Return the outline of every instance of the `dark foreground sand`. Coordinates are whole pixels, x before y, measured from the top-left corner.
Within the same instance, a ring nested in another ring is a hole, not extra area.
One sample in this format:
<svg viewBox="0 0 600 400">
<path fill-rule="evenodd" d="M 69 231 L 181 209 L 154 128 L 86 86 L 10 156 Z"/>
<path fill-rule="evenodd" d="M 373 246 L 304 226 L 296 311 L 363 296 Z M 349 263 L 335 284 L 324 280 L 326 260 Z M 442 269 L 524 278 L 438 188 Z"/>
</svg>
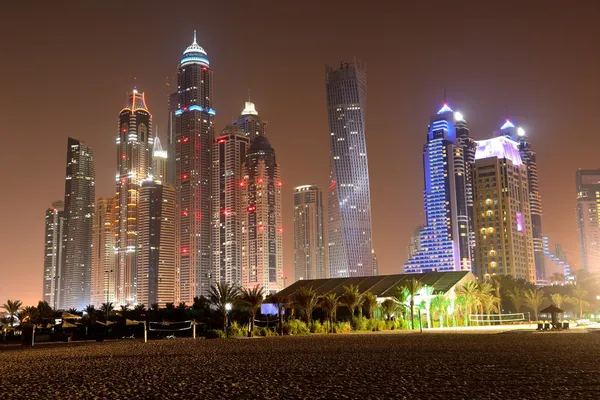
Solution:
<svg viewBox="0 0 600 400">
<path fill-rule="evenodd" d="M 563 333 L 439 334 L 418 334 L 340 335 L 229 340 L 167 340 L 148 343 L 126 341 L 78 346 L 57 346 L 24 350 L 0 351 L 0 399 L 229 399 L 387 399 L 398 398 L 421 399 L 600 399 L 600 333 Z"/>
</svg>

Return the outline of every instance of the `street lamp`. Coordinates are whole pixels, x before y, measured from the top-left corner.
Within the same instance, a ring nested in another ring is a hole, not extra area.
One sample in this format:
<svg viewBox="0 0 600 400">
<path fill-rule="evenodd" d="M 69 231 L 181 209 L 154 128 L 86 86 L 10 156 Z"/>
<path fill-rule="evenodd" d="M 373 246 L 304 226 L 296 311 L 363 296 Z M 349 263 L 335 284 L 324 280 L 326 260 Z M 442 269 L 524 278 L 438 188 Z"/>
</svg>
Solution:
<svg viewBox="0 0 600 400">
<path fill-rule="evenodd" d="M 230 303 L 226 303 L 225 306 L 226 314 L 225 312 L 226 317 L 225 332 L 225 336 L 228 337 L 228 315 L 232 308 L 232 304 Z"/>
</svg>

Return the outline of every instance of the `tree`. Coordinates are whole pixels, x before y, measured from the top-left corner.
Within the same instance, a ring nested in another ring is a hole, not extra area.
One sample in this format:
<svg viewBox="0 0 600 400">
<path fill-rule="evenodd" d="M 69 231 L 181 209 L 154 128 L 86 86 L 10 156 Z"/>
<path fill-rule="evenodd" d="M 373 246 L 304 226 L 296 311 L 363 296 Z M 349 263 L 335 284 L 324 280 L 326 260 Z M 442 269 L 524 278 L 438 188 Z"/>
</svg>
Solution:
<svg viewBox="0 0 600 400">
<path fill-rule="evenodd" d="M 114 306 L 112 302 L 108 302 L 106 303 L 102 303 L 100 310 L 105 317 L 106 317 L 106 321 L 108 321 L 109 314 L 113 311 L 114 311 Z"/>
<path fill-rule="evenodd" d="M 262 287 L 256 286 L 250 289 L 243 288 L 241 294 L 239 301 L 247 306 L 248 306 L 250 315 L 250 329 L 248 333 L 248 337 L 252 337 L 254 328 L 255 317 L 258 309 L 263 302 L 264 298 L 264 291 Z"/>
<path fill-rule="evenodd" d="M 411 278 L 404 285 L 408 291 L 410 307 L 411 325 L 411 329 L 414 329 L 414 317 L 415 297 L 421 289 L 423 287 L 422 283 L 415 278 Z"/>
<path fill-rule="evenodd" d="M 566 300 L 579 307 L 579 318 L 583 318 L 583 309 L 592 305 L 584 299 L 589 293 L 580 286 L 576 286 L 572 291 L 572 296 L 568 300 Z"/>
<path fill-rule="evenodd" d="M 488 324 L 491 325 L 491 321 L 490 314 L 494 312 L 498 312 L 500 308 L 500 298 L 495 296 L 496 295 L 488 294 L 486 295 L 482 295 L 479 300 L 485 312 L 488 316 Z"/>
<path fill-rule="evenodd" d="M 19 300 L 10 300 L 10 299 L 2 306 L 4 309 L 9 315 L 10 322 L 10 326 L 12 327 L 14 323 L 14 318 L 17 313 L 22 306 L 24 304 Z"/>
<path fill-rule="evenodd" d="M 38 311 L 36 307 L 32 306 L 27 306 L 22 309 L 22 311 L 24 315 L 23 321 L 28 321 L 34 325 L 38 317 Z"/>
<path fill-rule="evenodd" d="M 227 331 L 227 315 L 230 307 L 237 301 L 239 294 L 239 287 L 231 285 L 227 283 L 218 283 L 211 287 L 209 293 L 209 302 L 216 307 L 218 311 L 222 313 L 223 317 L 223 331 Z"/>
<path fill-rule="evenodd" d="M 368 316 L 369 318 L 373 318 L 374 314 L 374 312 L 378 304 L 377 300 L 377 296 L 371 292 L 366 291 L 368 292 L 363 293 L 363 305 L 366 306 L 368 312 Z"/>
<path fill-rule="evenodd" d="M 434 291 L 434 290 L 433 286 L 428 285 L 424 285 L 421 292 L 424 297 L 424 308 L 427 314 L 427 328 L 431 328 L 432 324 L 431 315 L 430 307 L 431 309 L 431 301 Z"/>
<path fill-rule="evenodd" d="M 410 295 L 409 290 L 404 286 L 399 286 L 394 289 L 391 299 L 397 303 L 397 309 L 402 313 L 404 321 L 407 319 L 405 314 L 408 309 L 407 304 L 408 299 Z"/>
<path fill-rule="evenodd" d="M 432 299 L 431 304 L 432 308 L 438 313 L 439 324 L 440 328 L 444 326 L 444 318 L 447 314 L 447 310 L 449 306 L 450 302 L 446 296 L 442 294 L 438 294 Z"/>
<path fill-rule="evenodd" d="M 184 310 L 184 312 L 188 308 L 185 302 L 179 302 L 177 306 L 177 309 L 180 310 Z"/>
<path fill-rule="evenodd" d="M 532 290 L 534 289 L 529 289 L 524 292 L 524 301 L 527 306 L 534 312 L 534 320 L 538 321 L 538 314 L 541 307 L 545 299 L 543 291 L 538 289 Z"/>
<path fill-rule="evenodd" d="M 521 308 L 522 308 L 524 299 L 523 298 L 523 291 L 519 287 L 515 287 L 513 288 L 507 292 L 507 296 L 510 300 L 515 310 L 515 312 L 520 312 Z"/>
<path fill-rule="evenodd" d="M 165 309 L 167 310 L 171 310 L 169 311 L 175 310 L 175 304 L 172 302 L 168 302 L 166 303 L 165 304 Z"/>
<path fill-rule="evenodd" d="M 310 325 L 313 310 L 317 306 L 319 299 L 315 291 L 311 287 L 303 286 L 294 294 L 294 304 L 304 312 L 305 316 L 305 321 L 307 325 Z"/>
<path fill-rule="evenodd" d="M 465 306 L 465 321 L 467 321 L 466 325 L 470 324 L 469 318 L 472 313 L 473 307 L 477 308 L 478 302 L 478 295 L 479 289 L 477 283 L 474 281 L 467 281 L 463 286 L 458 289 L 458 294 L 464 298 Z"/>
<path fill-rule="evenodd" d="M 278 311 L 279 325 L 279 329 L 280 335 L 284 336 L 283 335 L 283 316 L 284 310 L 290 303 L 289 298 L 286 296 L 281 295 L 277 294 L 275 294 L 270 297 L 270 301 L 272 301 L 276 306 Z"/>
<path fill-rule="evenodd" d="M 554 285 L 560 285 L 564 284 L 565 280 L 565 278 L 564 274 L 558 272 L 553 274 L 549 277 L 550 282 Z"/>
<path fill-rule="evenodd" d="M 551 298 L 552 302 L 556 307 L 561 308 L 562 305 L 565 301 L 568 302 L 569 296 L 560 294 L 561 293 L 555 293 L 551 295 Z"/>
<path fill-rule="evenodd" d="M 391 318 L 398 307 L 398 303 L 397 302 L 389 298 L 384 300 L 381 304 L 382 311 L 386 316 L 386 320 L 391 320 Z"/>
<path fill-rule="evenodd" d="M 477 290 L 476 294 L 477 302 L 480 308 L 480 313 L 483 318 L 483 314 L 490 314 L 486 310 L 486 305 L 490 306 L 492 303 L 491 297 L 493 297 L 494 289 L 490 283 L 486 282 L 483 282 L 477 285 Z M 491 316 L 487 315 L 488 322 L 490 321 L 490 317 Z"/>
<path fill-rule="evenodd" d="M 344 286 L 344 294 L 340 297 L 339 302 L 343 305 L 347 307 L 349 311 L 351 316 L 351 320 L 353 320 L 356 308 L 361 304 L 362 300 L 362 296 L 360 294 L 358 285 L 351 285 L 349 286 Z"/>
<path fill-rule="evenodd" d="M 331 333 L 333 333 L 333 327 L 335 316 L 336 311 L 339 304 L 340 297 L 333 293 L 328 293 L 320 298 L 319 303 L 321 308 L 322 308 L 328 319 L 330 324 Z"/>
</svg>

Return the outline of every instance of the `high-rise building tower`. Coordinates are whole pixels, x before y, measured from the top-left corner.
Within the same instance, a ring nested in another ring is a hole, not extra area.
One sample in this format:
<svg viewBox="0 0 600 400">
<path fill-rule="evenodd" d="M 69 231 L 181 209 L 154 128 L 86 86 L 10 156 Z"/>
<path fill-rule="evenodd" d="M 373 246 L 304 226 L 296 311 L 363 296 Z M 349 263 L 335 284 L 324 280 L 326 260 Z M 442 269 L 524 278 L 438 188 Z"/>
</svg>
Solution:
<svg viewBox="0 0 600 400">
<path fill-rule="evenodd" d="M 63 258 L 61 263 L 60 288 L 58 307 L 62 309 L 76 308 L 81 309 L 90 304 L 92 245 L 92 229 L 95 207 L 95 163 L 92 149 L 82 142 L 69 137 L 67 146 L 66 175 L 64 209 L 66 219 L 63 228 L 65 235 Z"/>
<path fill-rule="evenodd" d="M 52 203 L 52 207 L 46 210 L 45 217 L 44 266 L 43 299 L 55 309 L 58 307 L 60 289 L 59 288 L 60 280 L 64 233 L 63 231 L 65 219 L 64 208 L 64 202 L 60 200 Z"/>
<path fill-rule="evenodd" d="M 138 237 L 137 218 L 139 195 L 139 191 L 142 181 L 146 179 L 150 173 L 151 161 L 150 156 L 153 145 L 152 126 L 152 117 L 146 105 L 144 93 L 140 93 L 135 88 L 128 98 L 127 105 L 119 112 L 119 134 L 116 141 L 117 149 L 116 196 L 118 200 L 119 214 L 119 224 L 117 242 L 117 303 L 122 304 L 136 304 L 137 272 L 137 241 Z"/>
<path fill-rule="evenodd" d="M 594 170 L 577 170 L 576 177 L 577 202 L 576 207 L 577 223 L 580 251 L 580 262 L 582 268 L 592 273 L 600 271 L 600 169 Z"/>
<path fill-rule="evenodd" d="M 511 121 L 507 119 L 501 128 L 499 134 L 507 137 L 519 143 L 519 150 L 522 161 L 527 170 L 531 216 L 534 251 L 536 270 L 536 276 L 538 280 L 542 280 L 546 279 L 545 266 L 545 258 L 543 244 L 542 221 L 542 199 L 539 190 L 536 155 L 532 148 L 525 131 L 522 127 L 515 127 Z"/>
<path fill-rule="evenodd" d="M 416 255 L 420 250 L 421 252 L 421 233 L 425 226 L 421 225 L 415 229 L 415 230 L 413 234 L 410 239 L 410 243 L 408 247 L 408 259 L 410 259 Z"/>
<path fill-rule="evenodd" d="M 116 293 L 116 278 L 117 272 L 116 268 L 118 255 L 116 251 L 119 221 L 118 206 L 117 198 L 101 198 L 97 200 L 95 214 L 93 222 L 93 247 L 92 266 L 91 289 L 91 304 L 99 307 L 103 303 L 116 302 L 115 291 Z"/>
<path fill-rule="evenodd" d="M 405 273 L 418 273 L 436 271 L 471 271 L 471 262 L 470 219 L 469 204 L 472 204 L 467 190 L 468 160 L 469 139 L 466 124 L 461 113 L 453 111 L 446 103 L 442 108 L 431 119 L 423 155 L 424 175 L 424 206 L 426 217 L 426 223 L 420 235 L 420 250 L 409 259 L 404 267 Z"/>
<path fill-rule="evenodd" d="M 194 41 L 184 52 L 177 72 L 178 88 L 178 101 L 177 108 L 173 113 L 175 120 L 175 179 L 176 199 L 180 209 L 178 217 L 179 237 L 180 242 L 178 252 L 180 270 L 177 283 L 180 291 L 178 300 L 191 304 L 195 296 L 208 295 L 211 279 L 211 195 L 212 167 L 211 150 L 214 133 L 213 122 L 215 112 L 212 108 L 212 83 L 213 75 L 206 52 L 196 43 L 196 36 L 194 32 Z"/>
<path fill-rule="evenodd" d="M 179 92 L 170 94 L 168 104 L 169 111 L 168 118 L 168 137 L 167 150 L 168 154 L 167 161 L 167 183 L 175 186 L 176 164 L 176 141 L 175 137 L 176 133 L 176 122 L 175 113 L 178 109 L 179 99 Z"/>
<path fill-rule="evenodd" d="M 342 63 L 338 70 L 326 66 L 326 90 L 331 149 L 331 163 L 328 201 L 329 235 L 329 269 L 331 278 L 361 276 L 370 276 L 373 270 L 370 190 L 365 129 L 366 85 L 366 72 L 362 65 L 355 63 Z"/>
<path fill-rule="evenodd" d="M 233 125 L 239 127 L 246 135 L 250 140 L 251 143 L 255 137 L 259 135 L 262 136 L 266 136 L 266 127 L 267 123 L 262 120 L 259 116 L 254 103 L 249 101 L 245 102 L 245 106 L 240 116 L 237 120 L 233 121 Z"/>
<path fill-rule="evenodd" d="M 176 266 L 176 215 L 175 190 L 170 184 L 147 180 L 142 183 L 139 196 L 138 229 L 138 250 L 137 254 L 138 260 L 137 296 L 138 304 L 144 304 L 148 306 L 156 304 L 163 308 L 168 302 L 175 302 L 176 290 L 175 286 Z"/>
<path fill-rule="evenodd" d="M 153 179 L 162 183 L 167 183 L 168 173 L 168 154 L 166 150 L 163 150 L 160 140 L 157 135 L 154 139 L 152 154 L 152 173 Z"/>
<path fill-rule="evenodd" d="M 474 225 L 476 233 L 476 256 L 479 278 L 494 275 L 510 275 L 516 278 L 521 278 L 535 284 L 536 278 L 527 170 L 526 165 L 522 162 L 519 151 L 519 143 L 505 136 L 500 136 L 488 140 L 478 141 L 473 174 L 474 192 Z"/>
<path fill-rule="evenodd" d="M 259 286 L 263 287 L 266 293 L 270 294 L 283 290 L 283 264 L 281 196 L 281 186 L 279 166 L 276 161 L 275 152 L 266 137 L 258 136 L 251 142 L 243 169 L 244 180 L 242 185 L 244 202 L 246 206 L 246 225 L 243 232 L 244 236 L 242 275 L 242 286 L 248 288 Z"/>
<path fill-rule="evenodd" d="M 213 209 L 212 216 L 213 220 L 212 245 L 213 255 L 212 259 L 213 265 L 211 276 L 211 283 L 228 283 L 234 285 L 242 285 L 242 247 L 244 243 L 243 231 L 247 212 L 247 206 L 244 201 L 243 194 L 243 183 L 242 166 L 245 161 L 250 142 L 249 138 L 238 126 L 228 125 L 214 142 L 213 147 Z"/>
<path fill-rule="evenodd" d="M 326 254 L 324 226 L 324 216 L 322 192 L 317 186 L 311 185 L 302 185 L 294 188 L 294 258 L 295 280 L 318 279 L 323 279 L 327 278 Z"/>
</svg>

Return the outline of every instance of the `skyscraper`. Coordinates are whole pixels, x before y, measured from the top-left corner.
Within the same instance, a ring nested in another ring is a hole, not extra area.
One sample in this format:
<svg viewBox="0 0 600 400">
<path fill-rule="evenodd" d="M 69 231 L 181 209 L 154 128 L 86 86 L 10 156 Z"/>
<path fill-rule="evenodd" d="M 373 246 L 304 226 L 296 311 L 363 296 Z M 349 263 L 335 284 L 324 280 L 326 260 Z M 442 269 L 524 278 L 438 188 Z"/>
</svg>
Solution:
<svg viewBox="0 0 600 400">
<path fill-rule="evenodd" d="M 600 169 L 594 170 L 578 170 L 576 173 L 576 188 L 577 202 L 576 207 L 577 223 L 580 251 L 580 262 L 582 268 L 592 273 L 600 271 Z"/>
<path fill-rule="evenodd" d="M 63 231 L 65 218 L 64 209 L 64 202 L 61 200 L 52 203 L 52 207 L 46 210 L 45 217 L 44 258 L 44 266 L 43 299 L 54 308 L 58 308 L 58 303 L 60 290 L 59 289 L 63 248 L 64 231 Z"/>
<path fill-rule="evenodd" d="M 180 208 L 178 215 L 179 239 L 180 243 L 178 253 L 180 270 L 178 280 L 181 301 L 191 304 L 195 296 L 207 295 L 210 287 L 211 263 L 211 195 L 212 167 L 211 150 L 214 133 L 213 122 L 215 112 L 212 108 L 212 72 L 206 52 L 196 43 L 196 35 L 194 32 L 194 41 L 184 52 L 177 72 L 178 88 L 178 101 L 177 108 L 173 113 L 175 120 L 175 179 L 176 199 Z"/>
<path fill-rule="evenodd" d="M 444 104 L 437 114 L 431 118 L 423 154 L 424 178 L 424 206 L 426 218 L 425 226 L 420 234 L 420 250 L 409 259 L 404 267 L 405 273 L 416 273 L 436 271 L 456 271 L 471 270 L 471 262 L 470 219 L 469 204 L 472 204 L 467 187 L 468 164 L 470 153 L 469 134 L 462 114 L 451 109 L 448 105 Z"/>
<path fill-rule="evenodd" d="M 154 139 L 152 154 L 152 173 L 153 179 L 162 183 L 167 183 L 168 173 L 168 154 L 166 150 L 163 150 L 160 140 L 157 135 Z"/>
<path fill-rule="evenodd" d="M 167 150 L 168 154 L 167 161 L 167 183 L 175 186 L 176 164 L 176 145 L 177 143 L 175 138 L 176 132 L 176 122 L 175 113 L 178 109 L 179 99 L 179 93 L 178 92 L 170 94 L 168 104 L 169 113 L 168 116 L 168 137 Z"/>
<path fill-rule="evenodd" d="M 242 283 L 245 288 L 259 286 L 263 287 L 266 293 L 271 294 L 283 289 L 283 256 L 282 237 L 283 233 L 281 207 L 281 186 L 279 166 L 276 161 L 275 152 L 266 137 L 258 136 L 251 142 L 243 169 L 244 180 L 242 185 L 244 202 L 247 206 L 246 221 L 244 233 L 244 245 L 242 251 L 243 262 L 242 269 Z"/>
<path fill-rule="evenodd" d="M 542 227 L 542 201 L 539 189 L 536 158 L 536 153 L 532 150 L 530 141 L 529 141 L 525 131 L 522 127 L 515 127 L 508 118 L 500 130 L 500 134 L 505 136 L 519 143 L 519 150 L 522 161 L 527 170 L 529 194 L 531 214 L 534 251 L 536 270 L 536 277 L 540 280 L 546 279 L 545 266 L 545 260 Z"/>
<path fill-rule="evenodd" d="M 266 136 L 266 123 L 259 116 L 254 103 L 249 101 L 245 102 L 245 106 L 240 116 L 237 120 L 233 121 L 233 125 L 239 127 L 246 135 L 250 139 L 250 143 L 257 135 Z"/>
<path fill-rule="evenodd" d="M 153 146 L 152 125 L 152 117 L 146 105 L 144 93 L 140 93 L 135 88 L 128 98 L 127 105 L 119 112 L 119 134 L 116 141 L 117 149 L 116 196 L 118 200 L 119 214 L 119 224 L 117 242 L 118 259 L 117 264 L 117 303 L 122 304 L 136 304 L 137 276 L 137 244 L 138 234 L 137 219 L 139 192 L 142 181 L 148 177 L 150 170 L 150 153 Z"/>
<path fill-rule="evenodd" d="M 213 210 L 212 214 L 213 220 L 212 245 L 213 255 L 212 259 L 213 265 L 211 277 L 212 283 L 227 283 L 240 286 L 242 282 L 242 247 L 244 243 L 243 233 L 247 211 L 247 207 L 243 198 L 243 183 L 242 166 L 245 161 L 250 142 L 249 138 L 238 126 L 228 125 L 214 142 L 213 147 Z"/>
<path fill-rule="evenodd" d="M 510 275 L 516 278 L 522 278 L 532 283 L 536 282 L 531 216 L 530 210 L 527 168 L 520 158 L 519 143 L 505 136 L 499 136 L 492 139 L 477 142 L 474 170 L 474 225 L 476 233 L 476 257 L 480 278 L 492 275 Z"/>
<path fill-rule="evenodd" d="M 408 259 L 410 259 L 416 255 L 420 250 L 421 252 L 421 232 L 424 228 L 424 226 L 420 224 L 415 230 L 413 234 L 410 239 L 410 243 L 408 247 Z"/>
<path fill-rule="evenodd" d="M 373 270 L 370 190 L 367 151 L 365 134 L 366 72 L 362 65 L 355 63 L 342 63 L 339 69 L 326 67 L 326 97 L 330 130 L 331 156 L 330 180 L 328 200 L 329 236 L 329 269 L 331 278 L 371 275 Z"/>
<path fill-rule="evenodd" d="M 116 277 L 117 273 L 116 268 L 118 255 L 116 251 L 119 224 L 118 203 L 117 198 L 99 198 L 96 203 L 96 208 L 93 223 L 93 247 L 92 266 L 91 289 L 91 304 L 98 307 L 103 303 L 110 302 L 115 303 L 116 299 L 115 294 L 116 290 Z"/>
<path fill-rule="evenodd" d="M 312 279 L 323 279 L 327 278 L 326 254 L 324 226 L 324 216 L 322 192 L 317 186 L 311 185 L 302 185 L 294 188 L 294 260 L 295 280 Z"/>
<path fill-rule="evenodd" d="M 146 180 L 142 184 L 139 196 L 138 229 L 138 249 L 137 253 L 138 275 L 137 281 L 138 285 L 137 296 L 138 303 L 147 305 L 158 304 L 161 308 L 170 302 L 175 302 L 176 290 L 175 286 L 176 266 L 176 214 L 175 191 L 171 185 L 157 181 Z"/>
<path fill-rule="evenodd" d="M 92 246 L 92 229 L 95 206 L 95 169 L 94 158 L 92 149 L 82 142 L 68 137 L 66 168 L 65 197 L 64 203 L 65 221 L 64 226 L 65 238 L 60 277 L 60 289 L 58 307 L 62 309 L 74 308 L 81 309 L 90 303 Z"/>
</svg>

